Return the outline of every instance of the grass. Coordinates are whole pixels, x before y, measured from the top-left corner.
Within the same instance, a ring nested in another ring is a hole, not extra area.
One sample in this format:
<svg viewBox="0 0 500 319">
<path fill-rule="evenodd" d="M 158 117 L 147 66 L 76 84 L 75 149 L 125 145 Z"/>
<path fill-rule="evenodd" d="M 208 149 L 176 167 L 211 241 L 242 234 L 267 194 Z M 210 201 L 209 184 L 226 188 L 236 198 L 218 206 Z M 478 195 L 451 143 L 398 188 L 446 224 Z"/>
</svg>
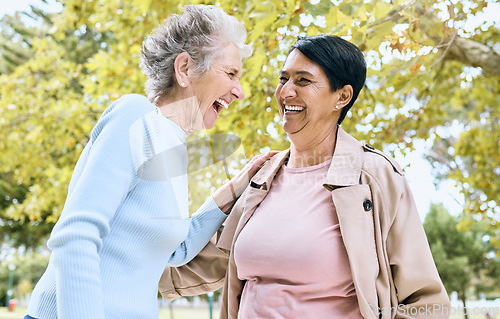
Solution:
<svg viewBox="0 0 500 319">
<path fill-rule="evenodd" d="M 24 318 L 25 312 L 25 308 L 16 307 L 15 312 L 9 312 L 7 307 L 0 307 L 0 319 L 15 319 Z"/>
<path fill-rule="evenodd" d="M 210 319 L 209 309 L 208 306 L 204 307 L 189 307 L 175 306 L 172 308 L 173 312 L 173 317 L 171 316 L 171 312 L 168 306 L 160 308 L 159 319 Z M 3 307 L 0 307 L 0 319 L 20 319 L 24 318 L 25 314 L 26 308 L 22 307 L 16 307 L 15 312 L 9 312 L 7 308 Z M 213 315 L 213 319 L 218 319 L 219 315 L 219 311 L 217 307 L 214 307 Z"/>
<path fill-rule="evenodd" d="M 166 306 L 161 308 L 160 307 L 160 312 L 159 319 L 210 319 L 208 306 L 206 307 L 195 307 L 197 308 L 186 306 L 175 306 L 172 308 L 173 312 L 173 318 L 171 315 L 170 308 Z M 3 307 L 0 307 L 0 319 L 20 319 L 24 318 L 26 308 L 16 307 L 16 312 L 8 312 L 7 308 Z M 468 319 L 485 319 L 484 315 L 480 315 L 470 314 Z M 219 313 L 218 307 L 214 307 L 213 319 L 218 319 Z M 450 317 L 450 319 L 461 319 L 465 316 L 457 314 Z M 500 319 L 500 314 L 497 314 L 493 319 Z"/>
<path fill-rule="evenodd" d="M 186 307 L 175 306 L 173 309 L 173 318 L 171 315 L 169 308 L 167 307 L 160 308 L 160 312 L 159 319 L 210 319 L 210 315 L 208 306 L 206 307 L 195 307 L 197 308 L 190 307 Z M 213 314 L 213 319 L 219 319 L 219 311 L 218 307 L 214 307 Z"/>
</svg>

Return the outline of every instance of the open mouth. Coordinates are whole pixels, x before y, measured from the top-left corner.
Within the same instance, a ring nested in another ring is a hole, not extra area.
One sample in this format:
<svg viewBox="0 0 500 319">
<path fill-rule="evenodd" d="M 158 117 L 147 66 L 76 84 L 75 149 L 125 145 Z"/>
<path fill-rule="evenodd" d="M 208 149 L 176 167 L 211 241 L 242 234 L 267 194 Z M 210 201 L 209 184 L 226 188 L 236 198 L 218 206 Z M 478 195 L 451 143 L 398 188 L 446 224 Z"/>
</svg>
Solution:
<svg viewBox="0 0 500 319">
<path fill-rule="evenodd" d="M 299 106 L 293 106 L 285 105 L 284 108 L 285 114 L 294 114 L 299 113 L 305 110 L 305 107 Z"/>
<path fill-rule="evenodd" d="M 223 108 L 226 109 L 227 109 L 229 104 L 224 100 L 219 98 L 213 103 L 213 107 L 216 112 L 219 113 Z"/>
</svg>

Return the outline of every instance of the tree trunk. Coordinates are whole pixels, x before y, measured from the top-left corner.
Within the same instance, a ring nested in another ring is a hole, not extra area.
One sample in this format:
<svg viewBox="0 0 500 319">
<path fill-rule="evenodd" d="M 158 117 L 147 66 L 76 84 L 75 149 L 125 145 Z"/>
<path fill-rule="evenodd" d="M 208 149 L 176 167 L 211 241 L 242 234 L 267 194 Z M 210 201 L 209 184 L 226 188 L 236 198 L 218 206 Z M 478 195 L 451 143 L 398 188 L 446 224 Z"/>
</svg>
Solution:
<svg viewBox="0 0 500 319">
<path fill-rule="evenodd" d="M 171 301 L 169 304 L 170 315 L 170 319 L 174 319 L 174 316 L 173 305 Z"/>
<path fill-rule="evenodd" d="M 463 304 L 464 314 L 464 318 L 467 319 L 468 319 L 467 309 L 466 306 L 466 287 L 462 287 L 462 291 L 460 295 L 460 299 L 462 300 Z"/>
</svg>

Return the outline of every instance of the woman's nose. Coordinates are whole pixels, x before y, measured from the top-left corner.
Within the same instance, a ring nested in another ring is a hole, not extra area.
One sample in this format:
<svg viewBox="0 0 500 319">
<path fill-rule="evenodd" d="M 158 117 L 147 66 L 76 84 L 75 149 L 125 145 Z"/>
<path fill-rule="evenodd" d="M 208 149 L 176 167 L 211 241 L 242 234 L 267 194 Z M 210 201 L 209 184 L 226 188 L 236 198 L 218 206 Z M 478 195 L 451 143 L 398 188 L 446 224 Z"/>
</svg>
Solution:
<svg viewBox="0 0 500 319">
<path fill-rule="evenodd" d="M 280 97 L 284 99 L 296 97 L 296 92 L 291 81 L 288 81 L 282 85 L 280 92 Z"/>
<path fill-rule="evenodd" d="M 243 89 L 240 82 L 238 81 L 236 86 L 231 90 L 231 92 L 235 97 L 235 99 L 240 100 L 244 98 L 245 96 Z"/>
</svg>

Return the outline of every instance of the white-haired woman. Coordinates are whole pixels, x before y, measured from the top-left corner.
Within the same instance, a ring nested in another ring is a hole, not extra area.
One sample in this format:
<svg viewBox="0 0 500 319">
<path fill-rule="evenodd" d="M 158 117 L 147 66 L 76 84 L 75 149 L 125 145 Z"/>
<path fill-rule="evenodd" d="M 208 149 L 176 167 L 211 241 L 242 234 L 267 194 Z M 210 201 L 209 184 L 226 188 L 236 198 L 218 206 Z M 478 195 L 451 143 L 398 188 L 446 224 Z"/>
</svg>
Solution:
<svg viewBox="0 0 500 319">
<path fill-rule="evenodd" d="M 193 218 L 189 218 L 187 200 L 187 155 L 185 139 L 192 130 L 212 128 L 221 111 L 234 101 L 245 97 L 240 82 L 242 59 L 251 55 L 251 48 L 245 44 L 246 31 L 243 25 L 220 9 L 212 6 L 185 6 L 182 15 L 172 15 L 145 40 L 141 53 L 141 68 L 148 78 L 146 85 L 147 97 L 135 94 L 126 95 L 111 104 L 104 112 L 91 133 L 91 137 L 75 167 L 64 208 L 48 242 L 52 254 L 47 270 L 35 288 L 25 318 L 93 318 L 158 318 L 157 299 L 158 281 L 166 264 L 173 266 L 185 264 L 203 248 L 225 219 L 234 199 L 243 191 L 249 179 L 273 153 L 257 156 L 235 177 L 205 201 Z"/>
</svg>

